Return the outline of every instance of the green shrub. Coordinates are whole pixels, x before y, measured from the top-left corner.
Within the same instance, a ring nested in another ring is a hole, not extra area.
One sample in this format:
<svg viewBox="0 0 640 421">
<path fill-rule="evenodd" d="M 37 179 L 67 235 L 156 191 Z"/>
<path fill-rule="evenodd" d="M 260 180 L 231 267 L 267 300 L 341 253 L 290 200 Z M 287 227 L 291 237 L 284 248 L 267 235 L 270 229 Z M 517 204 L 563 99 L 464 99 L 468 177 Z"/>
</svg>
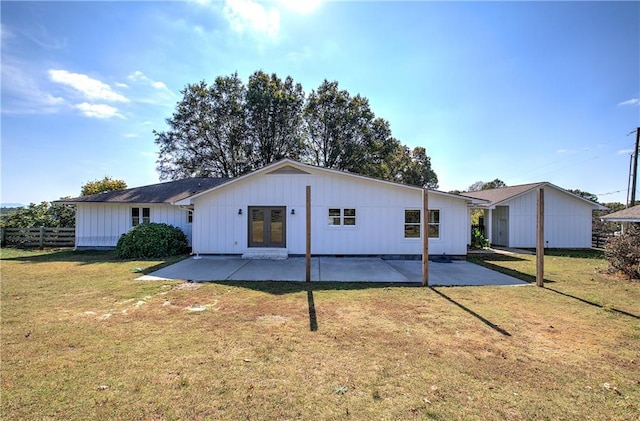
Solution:
<svg viewBox="0 0 640 421">
<path fill-rule="evenodd" d="M 626 274 L 632 279 L 640 279 L 640 228 L 637 224 L 633 224 L 621 235 L 610 239 L 605 246 L 605 257 L 610 263 L 612 267 Z"/>
<path fill-rule="evenodd" d="M 477 228 L 473 228 L 472 231 L 472 235 L 471 246 L 474 248 L 485 248 L 489 247 L 489 241 L 482 235 L 480 230 Z"/>
<path fill-rule="evenodd" d="M 186 252 L 188 248 L 187 239 L 184 233 L 178 228 L 167 224 L 155 223 L 145 223 L 135 227 L 127 233 L 122 235 L 118 241 L 115 251 L 115 255 L 120 258 L 155 258 L 164 257 L 181 254 Z"/>
</svg>

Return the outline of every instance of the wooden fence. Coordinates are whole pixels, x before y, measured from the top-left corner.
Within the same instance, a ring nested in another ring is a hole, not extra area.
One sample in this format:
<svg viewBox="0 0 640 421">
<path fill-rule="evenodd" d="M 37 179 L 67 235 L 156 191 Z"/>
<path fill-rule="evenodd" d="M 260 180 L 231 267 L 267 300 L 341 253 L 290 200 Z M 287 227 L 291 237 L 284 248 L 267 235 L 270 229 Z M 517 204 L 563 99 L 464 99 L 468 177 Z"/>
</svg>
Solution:
<svg viewBox="0 0 640 421">
<path fill-rule="evenodd" d="M 609 232 L 596 231 L 592 231 L 592 247 L 597 248 L 604 248 L 608 240 L 614 236 L 614 234 Z"/>
<path fill-rule="evenodd" d="M 40 248 L 49 247 L 73 247 L 75 244 L 75 228 L 55 228 L 37 227 L 35 228 L 2 228 L 0 235 L 2 246 L 12 246 L 28 248 L 36 247 Z"/>
</svg>

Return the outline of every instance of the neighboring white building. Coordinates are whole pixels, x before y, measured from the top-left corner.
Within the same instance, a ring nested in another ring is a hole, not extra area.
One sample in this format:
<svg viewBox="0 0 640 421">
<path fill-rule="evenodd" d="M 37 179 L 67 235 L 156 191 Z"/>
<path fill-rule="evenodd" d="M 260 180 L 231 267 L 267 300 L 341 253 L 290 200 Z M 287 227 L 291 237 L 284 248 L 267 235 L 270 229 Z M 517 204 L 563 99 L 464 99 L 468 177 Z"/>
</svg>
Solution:
<svg viewBox="0 0 640 421">
<path fill-rule="evenodd" d="M 603 210 L 607 208 L 547 182 L 536 183 L 464 193 L 464 195 L 489 201 L 477 207 L 484 210 L 484 222 L 486 236 L 492 245 L 520 248 L 536 248 L 537 189 L 544 188 L 544 235 L 546 248 L 590 248 L 592 243 L 592 210 Z"/>
<path fill-rule="evenodd" d="M 415 187 L 309 165 L 290 160 L 283 160 L 235 179 L 191 179 L 67 200 L 77 206 L 76 247 L 115 246 L 118 238 L 138 222 L 162 222 L 181 227 L 190 236 L 193 253 L 257 255 L 275 253 L 283 255 L 304 255 L 306 250 L 306 185 L 311 188 L 311 250 L 313 255 L 421 255 L 424 230 L 422 223 L 422 188 Z M 429 190 L 429 254 L 466 256 L 469 231 L 468 207 L 485 201 L 459 195 Z M 156 201 L 149 201 L 148 188 L 154 188 Z M 173 193 L 161 194 L 164 186 Z M 138 190 L 138 196 L 124 193 Z"/>
</svg>

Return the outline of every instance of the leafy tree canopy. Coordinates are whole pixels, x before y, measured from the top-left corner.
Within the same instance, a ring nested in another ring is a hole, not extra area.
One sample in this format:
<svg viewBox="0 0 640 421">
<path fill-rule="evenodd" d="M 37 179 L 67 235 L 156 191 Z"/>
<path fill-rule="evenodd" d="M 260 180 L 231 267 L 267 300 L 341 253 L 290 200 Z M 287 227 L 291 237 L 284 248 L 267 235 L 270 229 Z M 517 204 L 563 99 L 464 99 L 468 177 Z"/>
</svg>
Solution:
<svg viewBox="0 0 640 421">
<path fill-rule="evenodd" d="M 374 115 L 370 107 L 368 99 L 339 88 L 338 82 L 323 81 L 318 88 L 305 95 L 302 86 L 289 77 L 282 80 L 277 75 L 256 71 L 245 86 L 236 73 L 229 76 L 218 76 L 211 86 L 204 81 L 187 85 L 173 115 L 166 120 L 169 128 L 165 131 L 154 131 L 155 143 L 160 147 L 157 168 L 161 179 L 176 179 L 198 176 L 236 177 L 284 158 L 289 158 L 329 168 L 333 168 L 393 181 L 433 188 L 437 188 L 437 177 L 424 147 L 409 149 L 392 136 L 389 122 Z"/>
<path fill-rule="evenodd" d="M 81 196 L 86 196 L 106 192 L 117 190 L 126 189 L 128 184 L 122 180 L 113 179 L 106 175 L 103 179 L 99 180 L 90 181 L 81 186 Z"/>
<path fill-rule="evenodd" d="M 574 194 L 579 196 L 596 203 L 599 203 L 597 195 L 578 189 L 569 189 L 568 191 Z"/>
<path fill-rule="evenodd" d="M 71 207 L 60 204 L 54 204 L 47 202 L 42 202 L 38 204 L 31 203 L 28 207 L 19 208 L 1 217 L 0 224 L 3 228 L 30 228 L 43 226 L 48 227 L 70 228 L 75 227 L 75 210 Z"/>
<path fill-rule="evenodd" d="M 476 191 L 492 189 L 498 188 L 507 187 L 506 183 L 501 180 L 497 178 L 493 180 L 488 182 L 478 181 L 474 183 L 468 187 L 467 191 Z"/>
</svg>

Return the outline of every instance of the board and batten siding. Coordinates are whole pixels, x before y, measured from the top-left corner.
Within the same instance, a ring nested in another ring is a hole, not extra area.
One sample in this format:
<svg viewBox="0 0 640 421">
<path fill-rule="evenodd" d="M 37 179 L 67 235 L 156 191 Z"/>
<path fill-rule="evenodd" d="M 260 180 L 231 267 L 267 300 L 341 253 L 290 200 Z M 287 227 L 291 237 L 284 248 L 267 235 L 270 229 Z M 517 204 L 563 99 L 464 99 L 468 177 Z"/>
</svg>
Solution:
<svg viewBox="0 0 640 421">
<path fill-rule="evenodd" d="M 194 217 L 193 252 L 205 254 L 240 254 L 248 251 L 248 206 L 286 206 L 286 248 L 289 254 L 304 254 L 306 226 L 305 211 L 305 189 L 307 185 L 311 186 L 312 217 L 311 241 L 313 255 L 419 255 L 422 251 L 422 239 L 404 239 L 404 209 L 422 209 L 422 191 L 360 178 L 318 171 L 304 168 L 309 174 L 259 174 L 222 187 L 194 199 Z M 468 212 L 465 200 L 435 193 L 429 195 L 429 208 L 440 210 L 440 238 L 429 239 L 430 254 L 466 255 Z M 356 208 L 356 226 L 329 226 L 328 221 L 328 208 Z"/>
<path fill-rule="evenodd" d="M 164 223 L 181 228 L 189 240 L 191 236 L 191 226 L 188 222 L 186 210 L 172 205 L 140 204 L 83 203 L 78 203 L 76 209 L 76 248 L 110 248 L 115 247 L 120 236 L 128 232 L 132 227 L 131 208 L 136 207 L 141 208 L 146 207 L 150 208 L 150 222 Z"/>
<path fill-rule="evenodd" d="M 545 188 L 545 222 L 544 226 L 545 248 L 591 248 L 592 221 L 592 207 L 582 200 L 561 192 L 553 188 Z M 509 211 L 509 246 L 532 248 L 536 246 L 536 224 L 537 192 L 534 190 L 508 201 Z"/>
</svg>

